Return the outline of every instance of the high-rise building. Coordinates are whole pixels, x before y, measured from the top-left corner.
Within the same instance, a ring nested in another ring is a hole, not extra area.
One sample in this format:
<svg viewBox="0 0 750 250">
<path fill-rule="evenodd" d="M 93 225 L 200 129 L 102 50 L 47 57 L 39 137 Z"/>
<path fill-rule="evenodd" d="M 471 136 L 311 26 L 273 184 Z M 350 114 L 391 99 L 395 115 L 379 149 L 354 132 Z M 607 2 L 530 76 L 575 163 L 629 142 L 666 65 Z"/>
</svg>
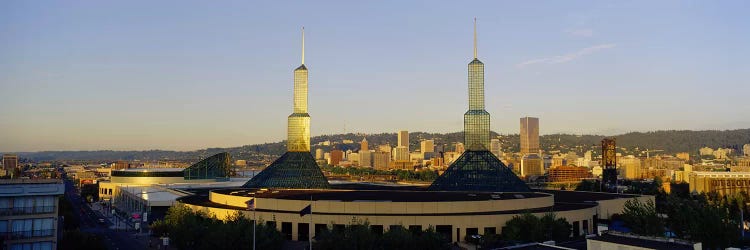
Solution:
<svg viewBox="0 0 750 250">
<path fill-rule="evenodd" d="M 616 143 L 615 138 L 604 138 L 602 141 L 602 149 L 603 181 L 604 183 L 611 186 L 616 185 L 617 181 L 617 169 L 616 171 L 617 162 Z"/>
<path fill-rule="evenodd" d="M 531 176 L 540 176 L 544 174 L 543 159 L 536 154 L 529 154 L 522 157 L 521 163 L 521 167 L 520 171 L 522 176 L 526 177 Z"/>
<path fill-rule="evenodd" d="M 407 148 L 407 152 L 409 148 L 409 135 L 408 131 L 404 130 L 400 130 L 402 131 L 398 131 L 398 142 L 397 146 L 402 146 Z"/>
<path fill-rule="evenodd" d="M 750 144 L 744 144 L 743 147 L 743 152 L 745 156 L 750 156 Z"/>
<path fill-rule="evenodd" d="M 474 29 L 474 59 L 468 64 L 468 91 L 469 109 L 464 115 L 464 143 L 467 149 L 474 151 L 488 150 L 490 141 L 489 135 L 490 119 L 490 115 L 485 109 L 484 86 L 484 65 L 477 57 L 476 24 Z"/>
<path fill-rule="evenodd" d="M 620 161 L 620 174 L 622 174 L 623 178 L 631 180 L 638 179 L 642 179 L 642 166 L 643 162 L 640 158 L 634 157 L 623 157 Z"/>
<path fill-rule="evenodd" d="M 310 152 L 310 117 L 308 113 L 308 70 L 304 63 L 304 30 L 303 28 L 302 39 L 302 64 L 294 70 L 293 113 L 288 118 L 288 131 L 287 152 Z"/>
<path fill-rule="evenodd" d="M 18 156 L 14 154 L 4 154 L 2 158 L 3 163 L 3 167 L 6 171 L 6 173 L 13 173 L 18 167 Z"/>
<path fill-rule="evenodd" d="M 364 167 L 372 167 L 372 152 L 368 150 L 366 151 L 360 150 L 359 153 L 359 158 L 360 158 L 359 162 L 359 166 Z"/>
<path fill-rule="evenodd" d="M 490 140 L 490 150 L 496 157 L 500 158 L 502 157 L 502 153 L 500 145 L 500 140 L 496 138 Z"/>
<path fill-rule="evenodd" d="M 397 146 L 397 147 L 393 149 L 393 159 L 396 161 L 409 161 L 409 152 L 407 147 L 401 146 Z"/>
<path fill-rule="evenodd" d="M 367 142 L 366 138 L 363 138 L 363 139 L 360 144 L 360 151 L 369 151 L 368 140 Z"/>
<path fill-rule="evenodd" d="M 424 154 L 426 153 L 435 152 L 434 149 L 435 149 L 433 140 L 424 140 L 420 142 L 420 150 L 424 158 Z"/>
<path fill-rule="evenodd" d="M 242 186 L 246 188 L 310 188 L 325 189 L 330 188 L 330 185 L 320 169 L 310 150 L 310 117 L 308 113 L 308 70 L 304 63 L 305 56 L 304 55 L 305 48 L 304 43 L 304 27 L 302 30 L 302 56 L 301 65 L 294 70 L 293 113 L 288 116 L 288 129 L 287 152 Z"/>
<path fill-rule="evenodd" d="M 386 152 L 391 153 L 392 151 L 392 147 L 388 144 L 383 144 L 378 147 L 378 150 L 381 152 Z"/>
<path fill-rule="evenodd" d="M 390 152 L 385 152 L 379 151 L 381 152 L 374 152 L 373 155 L 373 166 L 375 169 L 382 170 L 387 170 L 391 168 L 391 164 L 390 166 L 391 160 L 391 156 Z"/>
<path fill-rule="evenodd" d="M 341 150 L 335 149 L 330 152 L 330 156 L 329 165 L 334 166 L 338 166 L 338 165 L 344 158 L 344 152 Z"/>
<path fill-rule="evenodd" d="M 520 151 L 522 155 L 531 154 L 539 154 L 539 119 L 532 117 L 524 117 L 520 119 Z"/>
<path fill-rule="evenodd" d="M 474 57 L 468 66 L 468 77 L 469 109 L 464 115 L 464 141 L 467 148 L 430 186 L 427 190 L 440 191 L 479 191 L 506 192 L 530 192 L 529 187 L 513 173 L 511 169 L 503 164 L 500 160 L 489 151 L 490 135 L 489 127 L 490 123 L 490 115 L 484 108 L 484 64 L 477 57 L 476 18 L 474 24 Z M 457 150 L 463 151 L 464 144 L 456 143 Z"/>
</svg>

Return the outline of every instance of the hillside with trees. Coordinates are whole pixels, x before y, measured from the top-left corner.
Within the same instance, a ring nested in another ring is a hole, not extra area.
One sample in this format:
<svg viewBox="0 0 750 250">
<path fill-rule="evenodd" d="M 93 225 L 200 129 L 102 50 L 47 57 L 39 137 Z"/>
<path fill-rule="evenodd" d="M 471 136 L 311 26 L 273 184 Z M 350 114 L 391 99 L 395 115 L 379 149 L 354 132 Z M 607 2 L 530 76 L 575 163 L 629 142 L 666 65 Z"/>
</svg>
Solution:
<svg viewBox="0 0 750 250">
<path fill-rule="evenodd" d="M 25 153 L 18 153 L 20 157 L 36 161 L 71 160 L 98 161 L 125 160 L 139 160 L 143 161 L 170 160 L 195 161 L 220 152 L 229 152 L 234 159 L 256 159 L 264 157 L 281 155 L 285 150 L 285 141 L 278 142 L 258 144 L 227 148 L 210 148 L 193 151 L 178 151 L 158 150 L 136 151 L 113 151 L 109 150 L 93 151 L 49 151 Z M 617 140 L 617 146 L 633 150 L 659 149 L 668 154 L 673 154 L 679 152 L 688 152 L 692 154 L 697 154 L 699 148 L 704 147 L 718 148 L 733 148 L 739 152 L 744 144 L 750 143 L 750 129 L 739 129 L 737 130 L 709 130 L 703 131 L 673 130 L 649 132 L 633 132 L 614 136 Z M 397 133 L 363 134 L 348 133 L 344 134 L 314 136 L 311 140 L 313 150 L 320 148 L 326 151 L 336 149 L 357 151 L 361 140 L 366 137 L 371 149 L 383 144 L 395 145 L 397 141 Z M 550 134 L 540 136 L 540 143 L 543 150 L 564 152 L 573 151 L 581 154 L 589 149 L 598 154 L 600 142 L 605 136 L 596 135 Z M 443 133 L 410 132 L 410 151 L 419 150 L 421 140 L 434 140 L 436 145 L 443 145 L 446 151 L 453 151 L 455 143 L 463 141 L 463 132 Z M 491 131 L 492 138 L 499 138 L 504 152 L 518 152 L 520 140 L 518 134 L 501 135 Z M 354 143 L 342 144 L 342 140 L 350 140 Z M 318 145 L 329 140 L 330 145 Z"/>
</svg>

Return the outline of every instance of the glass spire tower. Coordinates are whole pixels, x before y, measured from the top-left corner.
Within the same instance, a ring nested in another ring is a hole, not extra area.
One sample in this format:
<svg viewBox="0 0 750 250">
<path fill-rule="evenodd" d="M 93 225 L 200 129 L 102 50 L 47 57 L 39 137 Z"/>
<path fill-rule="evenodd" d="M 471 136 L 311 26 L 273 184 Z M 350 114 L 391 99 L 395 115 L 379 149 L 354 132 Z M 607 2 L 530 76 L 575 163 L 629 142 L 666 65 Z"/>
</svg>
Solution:
<svg viewBox="0 0 750 250">
<path fill-rule="evenodd" d="M 484 95 L 484 64 L 477 59 L 476 18 L 474 24 L 474 59 L 468 64 L 469 109 L 464 116 L 464 136 L 466 149 L 430 186 L 427 190 L 438 191 L 479 191 L 502 192 L 530 192 L 529 187 L 520 179 L 492 153 L 489 151 L 490 139 L 489 125 L 490 121 L 490 114 L 485 110 Z"/>
<path fill-rule="evenodd" d="M 317 163 L 310 152 L 310 117 L 308 113 L 308 71 L 304 64 L 304 27 L 302 30 L 302 64 L 294 70 L 293 113 L 288 116 L 288 131 L 287 152 L 277 159 L 271 164 L 242 186 L 246 188 L 289 188 L 312 189 L 325 189 L 330 188 L 327 178 L 324 176 Z"/>
<path fill-rule="evenodd" d="M 474 59 L 468 65 L 468 82 L 469 104 L 469 109 L 464 115 L 464 133 L 465 144 L 468 150 L 478 151 L 483 150 L 489 150 L 489 144 L 490 140 L 489 135 L 490 117 L 489 113 L 485 110 L 484 89 L 484 65 L 481 61 L 477 59 L 477 43 L 476 18 L 474 21 Z"/>
<path fill-rule="evenodd" d="M 304 63 L 305 58 L 304 49 L 304 28 L 302 28 L 302 64 L 294 70 L 294 82 L 293 113 L 288 116 L 288 131 L 287 152 L 310 152 L 310 117 L 308 113 L 308 71 Z"/>
</svg>

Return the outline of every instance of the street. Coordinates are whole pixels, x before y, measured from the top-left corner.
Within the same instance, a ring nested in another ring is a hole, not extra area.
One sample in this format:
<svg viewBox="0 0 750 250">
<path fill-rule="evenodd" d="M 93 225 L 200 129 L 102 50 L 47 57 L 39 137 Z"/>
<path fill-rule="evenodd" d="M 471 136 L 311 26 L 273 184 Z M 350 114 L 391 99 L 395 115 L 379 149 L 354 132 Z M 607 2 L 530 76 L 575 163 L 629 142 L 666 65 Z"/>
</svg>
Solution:
<svg viewBox="0 0 750 250">
<path fill-rule="evenodd" d="M 96 203 L 92 205 L 98 209 L 94 209 L 84 201 L 70 180 L 65 180 L 66 190 L 66 196 L 72 203 L 76 215 L 80 222 L 80 231 L 90 233 L 96 234 L 102 237 L 108 249 L 119 250 L 134 250 L 147 249 L 148 241 L 148 234 L 139 234 L 130 226 L 124 223 L 124 219 L 113 216 L 109 213 L 104 212 Z M 114 223 L 119 221 L 119 227 Z"/>
</svg>

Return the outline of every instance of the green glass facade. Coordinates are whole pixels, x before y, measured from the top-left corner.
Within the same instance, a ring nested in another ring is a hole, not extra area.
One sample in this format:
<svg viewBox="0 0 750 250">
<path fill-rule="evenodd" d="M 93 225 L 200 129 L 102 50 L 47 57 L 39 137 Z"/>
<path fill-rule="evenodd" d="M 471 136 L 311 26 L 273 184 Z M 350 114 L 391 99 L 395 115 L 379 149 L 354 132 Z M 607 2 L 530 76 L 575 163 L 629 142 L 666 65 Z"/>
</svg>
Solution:
<svg viewBox="0 0 750 250">
<path fill-rule="evenodd" d="M 308 152 L 287 152 L 262 171 L 242 186 L 248 188 L 291 188 L 314 189 L 326 189 L 330 188 L 327 178 L 323 174 L 312 155 Z"/>
<path fill-rule="evenodd" d="M 482 151 L 465 151 L 456 161 L 451 164 L 449 168 L 432 183 L 428 190 L 435 191 L 475 191 L 498 192 L 531 192 L 530 188 L 519 178 L 493 154 L 488 151 L 484 150 Z"/>
<path fill-rule="evenodd" d="M 231 158 L 228 152 L 223 152 L 225 153 L 220 153 L 207 158 L 200 161 L 183 170 L 183 175 L 185 180 L 198 179 L 228 179 L 230 174 Z"/>
<path fill-rule="evenodd" d="M 310 117 L 308 113 L 308 71 L 304 64 L 294 70 L 294 86 L 293 109 L 293 113 L 288 118 L 288 130 L 287 151 L 292 152 L 310 152 Z"/>
<path fill-rule="evenodd" d="M 489 150 L 489 146 L 490 140 L 489 136 L 490 114 L 485 110 L 484 91 L 484 64 L 476 58 L 468 64 L 469 109 L 464 115 L 464 137 L 467 150 Z"/>
</svg>

